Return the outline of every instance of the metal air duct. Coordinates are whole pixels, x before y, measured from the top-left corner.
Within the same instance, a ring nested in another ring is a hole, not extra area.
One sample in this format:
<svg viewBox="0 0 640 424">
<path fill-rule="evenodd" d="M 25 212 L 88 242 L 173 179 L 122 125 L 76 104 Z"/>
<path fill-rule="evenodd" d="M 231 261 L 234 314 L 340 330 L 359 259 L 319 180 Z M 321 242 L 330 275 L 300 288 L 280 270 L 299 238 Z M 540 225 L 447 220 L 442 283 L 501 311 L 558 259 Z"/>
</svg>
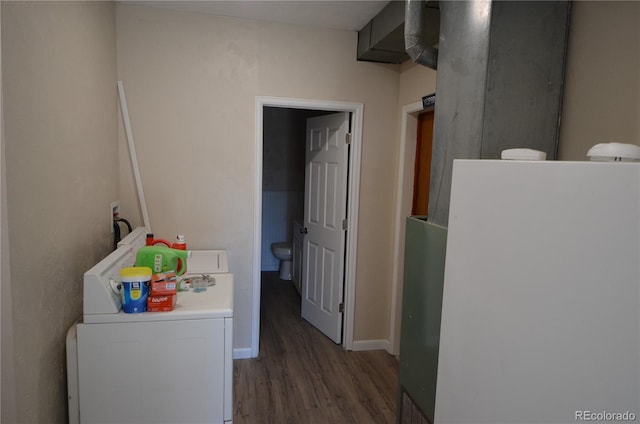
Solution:
<svg viewBox="0 0 640 424">
<path fill-rule="evenodd" d="M 551 1 L 506 1 L 470 0 L 470 1 L 440 1 L 440 40 L 436 59 L 426 48 L 426 54 L 411 53 L 428 67 L 433 60 L 437 60 L 437 104 L 435 108 L 429 200 L 429 221 L 446 227 L 448 223 L 449 201 L 453 159 L 499 158 L 503 149 L 526 147 L 546 152 L 549 159 L 556 159 L 563 89 L 564 71 L 570 12 L 570 2 L 565 0 Z M 416 46 L 420 45 L 420 35 L 428 29 L 417 26 L 426 4 L 425 0 L 409 0 L 406 9 L 407 32 L 412 33 L 411 42 Z"/>
<path fill-rule="evenodd" d="M 427 31 L 431 30 L 431 33 L 439 34 L 439 18 L 437 22 L 425 23 L 427 18 L 427 1 L 421 0 L 406 0 L 406 6 L 404 32 L 404 39 L 406 51 L 412 60 L 415 62 L 433 69 L 437 69 L 438 49 L 432 45 L 427 41 Z"/>
<path fill-rule="evenodd" d="M 406 11 L 405 1 L 391 1 L 387 6 L 358 32 L 357 60 L 364 61 L 399 64 L 411 59 L 405 47 L 405 21 Z M 430 1 L 427 6 L 421 11 L 420 22 L 413 25 L 428 29 L 420 37 L 423 44 L 429 46 L 438 42 L 439 16 L 438 1 Z M 414 7 L 418 2 L 413 0 Z"/>
</svg>

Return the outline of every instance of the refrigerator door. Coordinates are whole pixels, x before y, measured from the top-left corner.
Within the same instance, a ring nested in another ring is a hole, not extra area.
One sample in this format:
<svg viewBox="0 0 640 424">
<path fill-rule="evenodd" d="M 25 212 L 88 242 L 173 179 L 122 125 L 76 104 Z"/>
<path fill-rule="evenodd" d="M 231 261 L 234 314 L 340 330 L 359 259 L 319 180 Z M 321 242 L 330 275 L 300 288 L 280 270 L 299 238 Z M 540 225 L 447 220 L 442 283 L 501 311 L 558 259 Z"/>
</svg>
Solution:
<svg viewBox="0 0 640 424">
<path fill-rule="evenodd" d="M 435 423 L 572 423 L 607 414 L 640 414 L 640 274 L 640 168 L 638 164 L 570 162 L 455 161 L 453 176 L 444 283 L 435 415 Z"/>
</svg>

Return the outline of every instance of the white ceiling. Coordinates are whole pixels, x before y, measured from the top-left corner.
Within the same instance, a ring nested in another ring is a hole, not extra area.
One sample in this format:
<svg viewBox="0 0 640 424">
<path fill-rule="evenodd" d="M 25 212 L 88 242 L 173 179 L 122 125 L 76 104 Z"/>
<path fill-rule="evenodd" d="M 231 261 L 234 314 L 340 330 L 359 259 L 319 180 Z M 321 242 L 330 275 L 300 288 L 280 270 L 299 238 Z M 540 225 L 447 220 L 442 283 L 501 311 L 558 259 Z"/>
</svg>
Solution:
<svg viewBox="0 0 640 424">
<path fill-rule="evenodd" d="M 222 0 L 193 1 L 187 0 L 160 1 L 144 0 L 140 1 L 128 0 L 119 0 L 123 3 L 130 3 L 177 10 L 275 22 L 322 28 L 349 30 L 360 30 L 389 3 L 389 0 L 344 0 L 340 1 L 324 0 Z"/>
</svg>

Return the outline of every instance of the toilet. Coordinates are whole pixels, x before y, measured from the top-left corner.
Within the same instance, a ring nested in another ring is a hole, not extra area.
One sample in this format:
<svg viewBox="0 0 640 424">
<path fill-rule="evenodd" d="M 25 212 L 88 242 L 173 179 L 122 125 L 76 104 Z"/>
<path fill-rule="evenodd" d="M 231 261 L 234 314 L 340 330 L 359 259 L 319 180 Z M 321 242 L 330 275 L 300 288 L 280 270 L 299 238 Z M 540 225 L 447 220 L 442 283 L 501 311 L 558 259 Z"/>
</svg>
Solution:
<svg viewBox="0 0 640 424">
<path fill-rule="evenodd" d="M 280 279 L 285 280 L 292 280 L 292 244 L 287 242 L 280 242 L 271 244 L 271 250 L 274 256 L 280 260 L 279 271 L 279 275 Z"/>
</svg>

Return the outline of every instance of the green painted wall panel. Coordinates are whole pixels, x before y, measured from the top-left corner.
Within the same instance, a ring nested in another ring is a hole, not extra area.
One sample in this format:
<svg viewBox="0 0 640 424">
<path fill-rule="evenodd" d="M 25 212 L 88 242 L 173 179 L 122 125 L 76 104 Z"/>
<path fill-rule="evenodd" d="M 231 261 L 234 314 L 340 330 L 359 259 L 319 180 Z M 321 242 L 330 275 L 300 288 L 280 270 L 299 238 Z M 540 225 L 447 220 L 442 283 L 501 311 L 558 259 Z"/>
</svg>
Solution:
<svg viewBox="0 0 640 424">
<path fill-rule="evenodd" d="M 400 352 L 398 422 L 400 422 L 401 391 L 405 390 L 426 417 L 433 423 L 434 414 L 440 331 L 447 232 L 446 228 L 427 222 L 423 218 L 408 217 L 406 221 L 405 253 Z"/>
</svg>

